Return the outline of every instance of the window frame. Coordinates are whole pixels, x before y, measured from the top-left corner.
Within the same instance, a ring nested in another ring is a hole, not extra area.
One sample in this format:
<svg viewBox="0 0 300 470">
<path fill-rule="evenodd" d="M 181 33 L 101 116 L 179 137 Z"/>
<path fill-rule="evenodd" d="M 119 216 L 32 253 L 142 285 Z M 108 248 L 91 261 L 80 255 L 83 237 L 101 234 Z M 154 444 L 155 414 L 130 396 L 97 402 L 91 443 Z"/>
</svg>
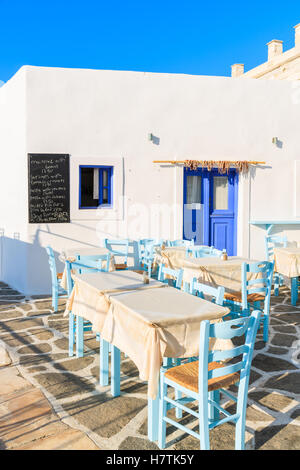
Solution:
<svg viewBox="0 0 300 470">
<path fill-rule="evenodd" d="M 99 208 L 113 208 L 113 166 L 105 165 L 86 165 L 82 164 L 84 165 L 79 165 L 79 209 L 82 210 L 92 210 L 90 209 L 96 210 Z M 99 202 L 98 206 L 81 206 L 81 168 L 95 168 L 99 169 Z M 108 173 L 108 178 L 107 185 L 103 187 L 103 172 L 105 169 Z M 103 203 L 103 189 L 107 189 L 108 197 L 108 203 Z"/>
</svg>

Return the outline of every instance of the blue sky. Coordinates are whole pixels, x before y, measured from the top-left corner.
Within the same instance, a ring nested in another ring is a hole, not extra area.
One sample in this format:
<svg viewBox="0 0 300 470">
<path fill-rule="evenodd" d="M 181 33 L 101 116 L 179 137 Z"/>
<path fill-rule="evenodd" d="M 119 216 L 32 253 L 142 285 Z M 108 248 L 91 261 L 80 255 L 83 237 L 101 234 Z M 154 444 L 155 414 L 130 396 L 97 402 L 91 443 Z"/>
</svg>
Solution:
<svg viewBox="0 0 300 470">
<path fill-rule="evenodd" d="M 293 26 L 300 22 L 300 0 L 269 1 L 247 0 L 243 1 L 174 0 L 0 0 L 0 80 L 6 81 L 23 65 L 32 65 L 126 70 L 213 75 L 230 75 L 230 64 L 238 62 L 244 63 L 247 70 L 265 61 L 267 56 L 266 43 L 274 38 L 284 40 L 284 50 L 294 46 L 294 33 Z"/>
</svg>

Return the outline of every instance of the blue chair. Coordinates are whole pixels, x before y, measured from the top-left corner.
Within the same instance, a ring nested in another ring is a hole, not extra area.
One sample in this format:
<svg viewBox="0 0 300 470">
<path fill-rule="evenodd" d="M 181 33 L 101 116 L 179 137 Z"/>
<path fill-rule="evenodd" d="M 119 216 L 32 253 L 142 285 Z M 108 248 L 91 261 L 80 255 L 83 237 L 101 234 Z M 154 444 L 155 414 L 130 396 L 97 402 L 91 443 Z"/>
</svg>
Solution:
<svg viewBox="0 0 300 470">
<path fill-rule="evenodd" d="M 220 257 L 222 253 L 220 250 L 218 250 L 211 246 L 212 247 L 202 246 L 191 246 L 187 248 L 186 253 L 186 257 L 188 258 L 192 257 L 196 258 L 209 257 Z"/>
<path fill-rule="evenodd" d="M 269 323 L 271 290 L 273 277 L 274 266 L 274 262 L 262 261 L 263 262 L 247 263 L 242 263 L 242 289 L 241 293 L 234 293 L 236 294 L 226 293 L 224 296 L 225 300 L 224 305 L 231 307 L 231 316 L 234 317 L 250 315 L 251 308 L 254 309 L 261 309 L 261 302 L 264 303 L 262 319 L 263 323 L 263 337 L 264 341 L 268 341 L 268 333 Z M 257 274 L 261 276 L 256 279 L 248 280 L 248 273 Z"/>
<path fill-rule="evenodd" d="M 104 239 L 104 245 L 114 257 L 120 257 L 124 260 L 123 261 L 122 263 L 115 263 L 115 266 L 116 270 L 128 269 L 127 268 L 129 248 L 129 239 L 122 239 L 118 240 L 106 239 L 108 238 Z"/>
<path fill-rule="evenodd" d="M 223 305 L 225 289 L 223 286 L 216 287 L 212 287 L 198 282 L 197 278 L 193 278 L 190 284 L 190 292 L 192 295 L 196 295 L 200 297 L 201 298 L 205 299 L 205 295 L 206 296 L 209 296 L 210 299 L 206 299 L 211 301 L 221 306 Z"/>
<path fill-rule="evenodd" d="M 265 236 L 265 244 L 266 260 L 271 261 L 275 260 L 274 259 L 274 249 L 276 246 L 281 247 L 279 246 L 286 248 L 287 246 L 287 238 L 288 237 L 284 236 L 268 235 L 270 236 Z M 274 295 L 277 296 L 279 295 L 279 286 L 283 284 L 283 276 L 278 273 L 274 272 Z"/>
<path fill-rule="evenodd" d="M 158 275 L 158 281 L 163 282 L 169 284 L 170 282 L 174 285 L 172 286 L 178 288 L 176 289 L 181 289 L 182 285 L 183 277 L 183 269 L 172 269 L 167 267 L 161 263 L 159 266 Z M 167 278 L 166 276 L 171 276 L 171 278 Z"/>
<path fill-rule="evenodd" d="M 250 317 L 236 319 L 224 322 L 211 324 L 208 320 L 202 321 L 200 329 L 199 360 L 168 369 L 163 367 L 161 370 L 158 444 L 161 449 L 165 449 L 166 437 L 166 422 L 200 440 L 201 450 L 210 450 L 209 431 L 214 428 L 227 422 L 233 422 L 235 426 L 235 450 L 243 450 L 245 446 L 245 428 L 248 388 L 251 364 L 255 340 L 261 312 L 256 310 Z M 167 416 L 167 410 L 174 407 L 178 408 L 196 417 L 199 421 L 199 434 L 194 431 L 175 421 Z M 210 338 L 231 339 L 245 335 L 244 343 L 229 350 L 219 351 L 209 351 L 209 344 Z M 232 414 L 220 405 L 220 392 L 236 403 L 236 411 Z M 168 396 L 168 386 L 184 394 L 185 398 L 173 399 Z M 188 408 L 185 404 L 194 401 L 198 401 L 198 412 Z M 237 397 L 226 389 L 233 385 L 238 385 Z M 233 363 L 221 363 L 230 359 L 234 359 Z"/>
<path fill-rule="evenodd" d="M 186 248 L 190 246 L 194 246 L 194 239 L 190 240 L 187 240 L 180 239 L 176 240 L 170 241 L 167 242 L 167 246 L 172 247 L 186 247 Z"/>
<path fill-rule="evenodd" d="M 147 272 L 149 277 L 155 277 L 157 272 L 153 272 L 153 266 L 155 255 L 155 248 L 161 247 L 164 242 L 164 240 L 160 240 L 154 242 L 148 241 L 150 242 L 145 243 L 144 248 L 142 259 L 142 269 L 146 271 Z"/>
<path fill-rule="evenodd" d="M 104 255 L 85 256 L 81 256 L 79 261 L 72 262 L 68 261 L 65 262 L 66 270 L 68 296 L 70 296 L 74 285 L 72 277 L 72 270 L 78 273 L 93 272 L 108 272 L 109 268 L 110 260 L 111 255 L 109 253 Z M 84 331 L 91 331 L 92 328 L 91 323 L 85 320 L 81 317 L 77 316 L 75 321 L 74 315 L 70 311 L 69 318 L 69 356 L 72 357 L 74 352 L 75 336 L 76 338 L 76 357 L 83 357 L 84 339 Z"/>
<path fill-rule="evenodd" d="M 147 239 L 142 239 L 138 240 L 138 246 L 139 260 L 139 264 L 140 268 L 143 268 L 144 262 L 145 253 L 145 249 L 146 245 L 153 244 L 155 244 L 155 239 L 145 238 Z"/>
<path fill-rule="evenodd" d="M 48 255 L 48 259 L 51 273 L 52 289 L 52 305 L 55 313 L 58 309 L 58 298 L 61 296 L 65 297 L 68 295 L 67 294 L 66 290 L 62 288 L 60 284 L 62 277 L 63 273 L 57 273 L 55 258 L 53 250 L 50 246 L 47 246 L 46 249 Z"/>
</svg>

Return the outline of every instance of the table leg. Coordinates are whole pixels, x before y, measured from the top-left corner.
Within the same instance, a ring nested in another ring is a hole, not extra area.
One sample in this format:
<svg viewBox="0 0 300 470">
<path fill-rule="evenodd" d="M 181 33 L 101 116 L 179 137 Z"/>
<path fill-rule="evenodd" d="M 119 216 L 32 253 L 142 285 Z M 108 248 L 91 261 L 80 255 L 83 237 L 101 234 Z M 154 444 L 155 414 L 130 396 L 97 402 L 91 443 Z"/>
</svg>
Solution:
<svg viewBox="0 0 300 470">
<path fill-rule="evenodd" d="M 153 442 L 157 441 L 158 439 L 159 414 L 159 406 L 160 386 L 160 382 L 158 385 L 158 392 L 156 397 L 155 400 L 148 398 L 148 439 Z"/>
<path fill-rule="evenodd" d="M 84 321 L 83 317 L 77 315 L 76 320 L 76 358 L 83 357 L 84 339 Z"/>
<path fill-rule="evenodd" d="M 291 304 L 294 306 L 296 306 L 298 298 L 298 277 L 294 277 L 292 278 L 291 279 Z"/>
<path fill-rule="evenodd" d="M 109 343 L 100 337 L 100 376 L 99 381 L 101 386 L 107 386 L 109 383 Z"/>
<path fill-rule="evenodd" d="M 120 350 L 116 347 L 112 345 L 111 348 L 111 394 L 113 397 L 120 396 Z"/>
<path fill-rule="evenodd" d="M 71 312 L 69 315 L 69 356 L 72 357 L 74 352 L 74 316 Z"/>
</svg>

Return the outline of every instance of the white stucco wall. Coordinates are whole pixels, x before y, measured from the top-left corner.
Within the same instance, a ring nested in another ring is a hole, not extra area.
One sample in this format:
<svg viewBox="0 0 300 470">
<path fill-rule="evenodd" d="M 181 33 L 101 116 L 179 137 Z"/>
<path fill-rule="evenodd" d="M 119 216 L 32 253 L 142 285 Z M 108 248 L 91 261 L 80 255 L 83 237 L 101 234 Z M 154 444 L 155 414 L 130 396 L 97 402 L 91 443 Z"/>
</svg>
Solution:
<svg viewBox="0 0 300 470">
<path fill-rule="evenodd" d="M 242 80 L 229 78 L 129 72 L 23 67 L 10 86 L 26 90 L 26 121 L 15 126 L 14 133 L 23 135 L 17 156 L 13 160 L 25 162 L 18 170 L 22 202 L 16 224 L 7 221 L 7 208 L 2 219 L 6 232 L 25 231 L 24 241 L 31 245 L 30 262 L 25 269 L 28 281 L 23 290 L 33 293 L 49 292 L 50 280 L 47 262 L 43 247 L 50 243 L 57 253 L 67 247 L 82 245 L 97 246 L 104 236 L 137 238 L 148 236 L 179 238 L 182 234 L 183 170 L 175 167 L 153 164 L 153 160 L 177 159 L 256 160 L 267 162 L 266 166 L 254 169 L 249 177 L 240 177 L 239 189 L 238 254 L 260 258 L 264 257 L 264 230 L 249 226 L 249 220 L 269 217 L 280 219 L 294 218 L 296 213 L 296 187 L 300 183 L 295 177 L 295 160 L 300 160 L 298 146 L 298 124 L 300 116 L 300 103 L 293 82 Z M 71 224 L 55 224 L 27 225 L 27 153 L 69 153 L 71 165 Z M 111 211 L 92 212 L 78 211 L 78 164 L 113 164 L 116 169 L 114 202 L 124 194 L 127 198 Z M 6 97 L 6 105 L 0 111 L 4 115 L 7 106 L 24 115 L 24 99 Z M 177 204 L 171 219 L 166 217 L 157 230 L 159 204 L 163 213 L 173 204 Z M 291 239 L 300 241 L 300 225 L 287 233 Z M 0 158 L 2 162 L 10 142 L 9 138 L 1 148 Z M 280 148 L 271 143 L 274 136 L 280 138 Z M 155 144 L 147 139 L 150 131 L 157 138 Z M 151 205 L 153 209 L 149 217 L 144 218 Z M 7 83 L 0 91 L 0 95 L 6 92 Z M 17 195 L 12 203 L 17 206 Z M 0 188 L 2 200 L 4 191 Z"/>
</svg>

